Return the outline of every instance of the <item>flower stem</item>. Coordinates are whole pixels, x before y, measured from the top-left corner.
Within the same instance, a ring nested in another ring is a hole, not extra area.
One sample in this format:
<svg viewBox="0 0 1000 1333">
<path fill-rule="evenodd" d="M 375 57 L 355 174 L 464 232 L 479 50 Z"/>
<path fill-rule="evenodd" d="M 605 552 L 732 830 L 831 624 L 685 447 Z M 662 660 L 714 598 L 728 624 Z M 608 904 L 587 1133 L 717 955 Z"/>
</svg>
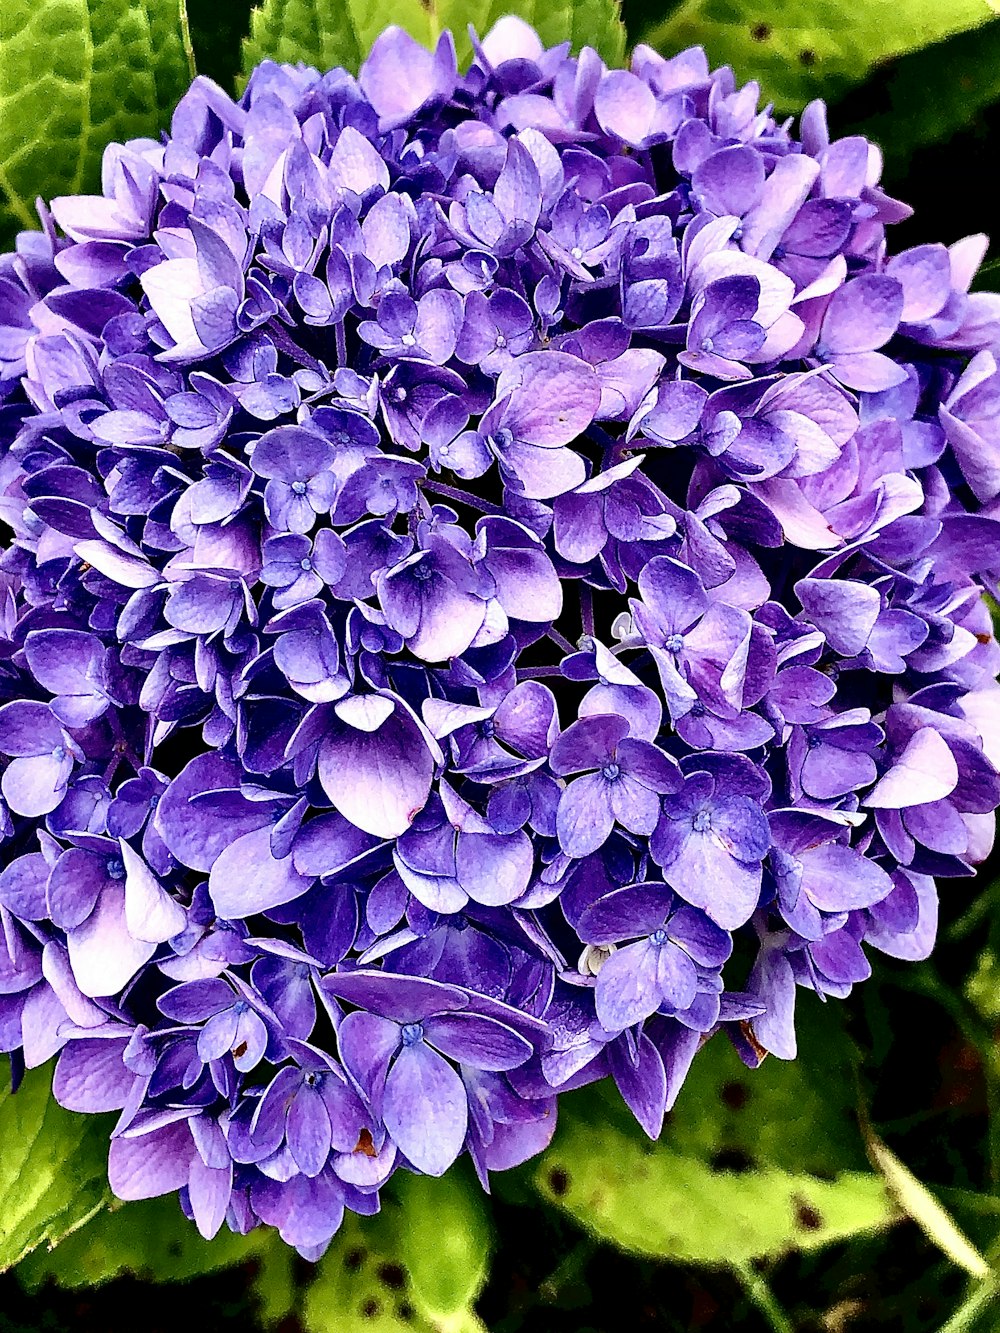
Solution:
<svg viewBox="0 0 1000 1333">
<path fill-rule="evenodd" d="M 747 1297 L 764 1317 L 773 1333 L 794 1333 L 794 1328 L 784 1311 L 780 1307 L 763 1276 L 750 1264 L 741 1262 L 733 1265 L 735 1271 L 744 1288 Z"/>
<path fill-rule="evenodd" d="M 427 479 L 421 483 L 424 490 L 438 494 L 489 514 L 504 514 L 502 506 L 486 501 L 465 490 L 437 481 Z"/>
<path fill-rule="evenodd" d="M 567 638 L 553 627 L 547 632 L 547 637 L 565 652 L 571 654 L 575 654 L 578 650 L 576 646 Z"/>
<path fill-rule="evenodd" d="M 995 1276 L 990 1276 L 979 1283 L 946 1323 L 939 1329 L 939 1333 L 966 1333 L 973 1328 L 981 1314 L 996 1301 L 1000 1291 L 1000 1284 Z"/>
<path fill-rule="evenodd" d="M 595 623 L 594 616 L 593 593 L 591 586 L 584 582 L 580 582 L 580 607 L 583 632 L 592 637 L 594 633 Z"/>
</svg>

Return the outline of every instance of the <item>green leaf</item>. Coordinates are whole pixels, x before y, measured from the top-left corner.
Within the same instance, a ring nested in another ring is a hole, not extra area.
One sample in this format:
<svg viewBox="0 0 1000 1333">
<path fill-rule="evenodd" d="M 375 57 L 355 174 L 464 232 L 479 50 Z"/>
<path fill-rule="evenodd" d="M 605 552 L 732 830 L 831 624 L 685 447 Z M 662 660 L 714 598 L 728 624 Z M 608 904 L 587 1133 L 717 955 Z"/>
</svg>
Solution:
<svg viewBox="0 0 1000 1333">
<path fill-rule="evenodd" d="M 635 35 L 667 55 L 697 43 L 704 46 L 713 65 L 731 64 L 739 81 L 759 80 L 766 100 L 773 100 L 781 112 L 794 110 L 815 95 L 834 97 L 865 78 L 878 63 L 988 22 L 998 12 L 992 0 L 823 0 L 774 0 L 764 8 L 755 0 L 687 0 L 665 20 Z"/>
<path fill-rule="evenodd" d="M 892 1195 L 903 1209 L 944 1253 L 973 1277 L 981 1280 L 990 1276 L 992 1270 L 987 1262 L 958 1227 L 948 1212 L 927 1188 L 874 1132 L 869 1126 L 865 1131 L 868 1150 L 873 1162 L 881 1172 Z"/>
<path fill-rule="evenodd" d="M 996 1023 L 1000 1018 L 1000 962 L 992 946 L 988 944 L 983 950 L 976 961 L 975 969 L 965 982 L 965 993 L 970 1002 L 985 1020 Z"/>
<path fill-rule="evenodd" d="M 491 1236 L 482 1190 L 466 1169 L 452 1168 L 442 1180 L 402 1172 L 395 1180 L 395 1192 L 401 1208 L 404 1224 L 399 1233 L 400 1258 L 412 1281 L 416 1304 L 427 1316 L 441 1321 L 470 1309 L 485 1282 L 488 1271 Z"/>
<path fill-rule="evenodd" d="M 980 1316 L 997 1303 L 1000 1287 L 996 1278 L 992 1277 L 988 1280 L 978 1283 L 960 1307 L 938 1331 L 938 1333 L 970 1333 L 975 1327 L 983 1327 L 980 1322 Z M 996 1323 L 991 1321 L 991 1328 L 995 1329 Z"/>
<path fill-rule="evenodd" d="M 430 48 L 444 29 L 452 30 L 461 62 L 472 55 L 466 27 L 470 22 L 481 36 L 502 16 L 513 12 L 534 25 L 548 45 L 570 39 L 575 47 L 592 44 L 611 64 L 622 62 L 626 39 L 616 0 L 569 0 L 553 5 L 540 0 L 425 0 L 398 0 L 389 10 L 374 0 L 345 0 L 341 6 L 326 0 L 266 0 L 251 16 L 251 31 L 243 46 L 244 76 L 264 57 L 284 62 L 304 61 L 323 70 L 339 64 L 356 72 L 375 39 L 391 19 Z"/>
<path fill-rule="evenodd" d="M 868 1172 L 840 1172 L 831 1181 L 770 1166 L 733 1170 L 737 1158 L 716 1157 L 716 1165 L 672 1147 L 669 1128 L 658 1146 L 641 1142 L 635 1128 L 623 1124 L 599 1095 L 565 1097 L 555 1141 L 536 1171 L 536 1184 L 543 1197 L 572 1214 L 576 1221 L 599 1237 L 635 1253 L 696 1263 L 741 1265 L 759 1257 L 776 1256 L 794 1248 L 809 1249 L 887 1224 L 895 1215 L 882 1180 Z"/>
<path fill-rule="evenodd" d="M 104 1211 L 65 1240 L 53 1254 L 39 1251 L 27 1258 L 18 1269 L 19 1278 L 28 1289 L 33 1289 L 49 1278 L 66 1288 L 92 1287 L 129 1273 L 148 1281 L 180 1281 L 228 1267 L 263 1253 L 274 1233 L 261 1228 L 243 1237 L 224 1229 L 211 1241 L 205 1241 L 181 1210 L 175 1196 L 166 1197 L 130 1203 Z"/>
<path fill-rule="evenodd" d="M 868 1161 L 854 1109 L 854 1051 L 844 1032 L 838 1009 L 800 990 L 796 1014 L 799 1054 L 791 1063 L 768 1057 L 756 1071 L 747 1070 L 726 1039 L 708 1041 L 698 1054 L 662 1137 L 678 1152 L 710 1162 L 720 1154 L 742 1153 L 750 1165 L 763 1165 L 827 1177 L 832 1171 L 867 1169 Z"/>
<path fill-rule="evenodd" d="M 976 114 L 1000 98 L 1000 22 L 993 22 L 976 30 L 962 33 L 901 58 L 881 82 L 880 95 L 887 109 L 865 119 L 857 128 L 873 140 L 890 147 L 895 175 L 901 175 L 915 150 L 928 144 L 944 141 L 957 132 L 969 128 Z"/>
<path fill-rule="evenodd" d="M 192 75 L 183 0 L 6 0 L 0 10 L 0 187 L 4 223 L 14 219 L 18 226 L 35 226 L 33 199 L 99 189 L 101 156 L 107 142 L 139 136 L 157 136 Z"/>
<path fill-rule="evenodd" d="M 297 1298 L 293 1273 L 294 1253 L 273 1230 L 261 1227 L 242 1237 L 223 1229 L 212 1241 L 205 1241 L 182 1212 L 174 1195 L 121 1205 L 103 1211 L 64 1240 L 55 1251 L 36 1250 L 19 1264 L 16 1274 L 23 1287 L 31 1293 L 51 1281 L 66 1289 L 91 1288 L 125 1275 L 156 1283 L 183 1281 L 253 1260 L 256 1266 L 252 1286 L 261 1320 L 267 1326 L 278 1322 L 293 1309 Z"/>
<path fill-rule="evenodd" d="M 108 1200 L 107 1169 L 108 1117 L 82 1116 L 62 1109 L 50 1094 L 51 1070 L 42 1068 L 28 1073 L 17 1093 L 0 1092 L 0 1272 L 43 1243 L 53 1245 L 93 1216 Z"/>
<path fill-rule="evenodd" d="M 897 1214 L 883 1182 L 866 1167 L 865 1149 L 853 1109 L 853 1053 L 833 1009 L 803 995 L 797 1018 L 802 1055 L 793 1063 L 768 1059 L 757 1071 L 747 1071 L 723 1037 L 712 1038 L 698 1054 L 658 1145 L 646 1142 L 611 1089 L 585 1090 L 562 1099 L 556 1141 L 535 1170 L 536 1188 L 595 1234 L 632 1251 L 694 1262 L 744 1264 L 757 1257 L 810 1248 L 888 1223 Z"/>
<path fill-rule="evenodd" d="M 985 264 L 976 276 L 973 285 L 973 290 L 983 290 L 1000 291 L 1000 257 Z M 998 611 L 995 603 L 990 602 L 995 624 L 998 619 Z"/>
<path fill-rule="evenodd" d="M 376 1217 L 360 1218 L 348 1213 L 328 1252 L 318 1264 L 315 1278 L 305 1294 L 303 1320 L 307 1333 L 487 1333 L 472 1308 L 485 1279 L 491 1235 L 481 1188 L 460 1169 L 453 1168 L 443 1179 L 398 1177 Z"/>
</svg>

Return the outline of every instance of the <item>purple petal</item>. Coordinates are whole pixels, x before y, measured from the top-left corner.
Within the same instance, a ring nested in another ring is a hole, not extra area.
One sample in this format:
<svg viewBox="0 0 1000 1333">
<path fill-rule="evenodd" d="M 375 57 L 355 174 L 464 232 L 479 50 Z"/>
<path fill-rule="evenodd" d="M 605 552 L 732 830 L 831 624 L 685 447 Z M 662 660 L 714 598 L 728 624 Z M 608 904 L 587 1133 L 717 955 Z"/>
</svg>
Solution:
<svg viewBox="0 0 1000 1333">
<path fill-rule="evenodd" d="M 288 1109 L 287 1128 L 286 1133 L 289 1150 L 295 1162 L 306 1176 L 313 1177 L 319 1175 L 326 1163 L 331 1149 L 331 1126 L 328 1112 L 322 1096 L 318 1088 L 303 1084 L 296 1093 Z"/>
<path fill-rule="evenodd" d="M 41 921 L 49 915 L 46 888 L 49 876 L 49 867 L 44 857 L 36 853 L 14 859 L 0 873 L 0 904 L 21 920 Z"/>
<path fill-rule="evenodd" d="M 835 651 L 845 656 L 855 656 L 863 650 L 877 621 L 881 607 L 881 598 L 877 589 L 862 583 L 837 579 L 818 579 L 806 578 L 795 584 L 795 592 L 813 623 L 825 634 L 830 645 Z"/>
<path fill-rule="evenodd" d="M 534 849 L 528 836 L 521 831 L 508 834 L 461 834 L 457 840 L 456 857 L 456 876 L 464 891 L 475 901 L 490 906 L 502 906 L 521 897 L 529 885 L 534 867 Z"/>
<path fill-rule="evenodd" d="M 359 969 L 355 972 L 331 974 L 323 978 L 322 985 L 329 993 L 378 1015 L 405 1023 L 419 1021 L 431 1015 L 464 1008 L 468 1002 L 465 993 L 458 988 L 428 979 Z"/>
<path fill-rule="evenodd" d="M 923 727 L 914 733 L 888 773 L 881 779 L 865 799 L 865 804 L 875 808 L 900 809 L 943 799 L 955 789 L 959 779 L 959 771 L 954 755 L 942 735 L 931 727 Z"/>
<path fill-rule="evenodd" d="M 32 819 L 50 813 L 62 802 L 74 765 L 73 758 L 68 754 L 59 755 L 58 749 L 55 753 L 13 758 L 8 764 L 0 781 L 0 788 L 13 812 Z"/>
<path fill-rule="evenodd" d="M 432 1017 L 424 1025 L 425 1039 L 451 1059 L 478 1069 L 496 1071 L 512 1069 L 522 1064 L 531 1057 L 533 1050 L 530 1042 L 507 1026 L 496 1021 L 468 1011 Z"/>
<path fill-rule="evenodd" d="M 201 1236 L 210 1241 L 222 1226 L 231 1197 L 233 1171 L 231 1161 L 222 1167 L 206 1166 L 201 1157 L 195 1154 L 191 1162 L 188 1183 L 189 1198 L 196 1225 Z"/>
<path fill-rule="evenodd" d="M 340 813 L 360 830 L 380 838 L 395 838 L 403 834 L 426 803 L 435 769 L 435 757 L 418 727 L 409 715 L 398 709 L 376 731 L 366 732 L 342 724 L 326 736 L 319 752 L 319 776 L 328 797 Z"/>
<path fill-rule="evenodd" d="M 867 858 L 850 848 L 834 843 L 828 843 L 803 855 L 803 871 L 802 888 L 815 905 L 824 911 L 837 912 L 869 907 L 887 897 L 893 887 L 892 881 L 887 873 Z"/>
<path fill-rule="evenodd" d="M 674 895 L 664 883 L 650 882 L 625 886 L 599 898 L 585 910 L 577 923 L 577 930 L 581 939 L 589 943 L 604 945 L 651 934 L 656 929 L 664 924 Z"/>
<path fill-rule="evenodd" d="M 620 716 L 608 714 L 599 714 L 580 719 L 572 724 L 557 740 L 550 755 L 550 764 L 554 772 L 562 776 L 601 767 L 612 760 L 617 745 L 628 733 L 628 721 Z"/>
<path fill-rule="evenodd" d="M 125 918 L 130 932 L 138 940 L 150 943 L 162 943 L 181 933 L 185 926 L 187 918 L 184 910 L 159 883 L 144 862 L 123 839 L 120 844 L 125 871 Z"/>
<path fill-rule="evenodd" d="M 603 130 L 634 146 L 641 145 L 650 132 L 656 110 L 656 98 L 646 83 L 626 70 L 611 70 L 601 79 L 594 101 L 594 109 L 598 122 Z"/>
<path fill-rule="evenodd" d="M 94 1114 L 120 1109 L 125 1105 L 136 1077 L 123 1063 L 122 1059 L 126 1044 L 124 1039 L 79 1039 L 69 1042 L 61 1053 L 53 1079 L 53 1095 L 60 1104 L 70 1110 Z"/>
<path fill-rule="evenodd" d="M 605 844 L 614 827 L 615 817 L 612 809 L 610 793 L 612 784 L 599 773 L 593 773 L 573 780 L 561 795 L 556 819 L 559 842 L 566 855 L 574 857 L 588 856 Z"/>
<path fill-rule="evenodd" d="M 446 87 L 440 58 L 432 54 L 398 26 L 393 25 L 385 29 L 376 40 L 361 67 L 358 80 L 364 94 L 379 116 L 383 131 L 404 124 L 427 101 Z"/>
<path fill-rule="evenodd" d="M 720 838 L 713 831 L 699 832 L 692 831 L 684 840 L 677 854 L 663 869 L 664 877 L 674 890 L 689 903 L 701 909 L 724 930 L 734 930 L 748 921 L 757 906 L 761 884 L 761 870 L 759 865 L 745 864 L 733 858 Z"/>
<path fill-rule="evenodd" d="M 641 1021 L 656 1011 L 662 1001 L 657 977 L 659 949 L 645 940 L 618 950 L 606 959 L 600 969 L 595 990 L 596 1011 L 599 1022 L 608 1032 L 619 1032 Z"/>
<path fill-rule="evenodd" d="M 661 1133 L 666 1107 L 666 1078 L 663 1061 L 654 1044 L 645 1033 L 640 1033 L 635 1063 L 628 1054 L 624 1039 L 608 1044 L 610 1069 L 623 1098 L 648 1136 L 655 1141 Z"/>
<path fill-rule="evenodd" d="M 242 771 L 237 763 L 218 754 L 208 753 L 194 758 L 172 782 L 158 802 L 154 818 L 156 828 L 167 847 L 180 862 L 194 870 L 208 872 L 222 851 L 242 835 L 270 824 L 274 808 L 265 802 L 252 802 L 242 797 L 237 790 L 242 779 Z M 208 799 L 192 803 L 191 798 L 208 793 Z"/>
<path fill-rule="evenodd" d="M 884 275 L 868 274 L 852 280 L 836 290 L 825 313 L 821 334 L 822 344 L 834 355 L 868 352 L 881 347 L 895 333 L 902 315 L 904 299 L 902 285 L 892 278 Z"/>
<path fill-rule="evenodd" d="M 92 913 L 83 923 L 67 933 L 67 945 L 76 983 L 83 994 L 91 998 L 117 995 L 153 955 L 157 945 L 136 939 L 127 926 L 124 890 L 113 884 L 102 892 Z"/>
<path fill-rule="evenodd" d="M 209 879 L 209 892 L 218 915 L 226 920 L 234 920 L 268 910 L 302 896 L 312 884 L 312 878 L 298 873 L 292 855 L 276 861 L 270 851 L 270 828 L 264 828 L 242 835 L 226 848 L 213 863 Z"/>
<path fill-rule="evenodd" d="M 150 1198 L 176 1191 L 187 1183 L 192 1160 L 195 1154 L 191 1134 L 186 1121 L 180 1120 L 136 1138 L 117 1137 L 111 1141 L 108 1169 L 110 1188 L 119 1199 L 128 1200 Z"/>
<path fill-rule="evenodd" d="M 600 404 L 600 385 L 593 368 L 578 358 L 559 352 L 529 353 L 517 359 L 517 367 L 520 374 L 520 385 L 513 391 L 503 422 L 518 440 L 550 449 L 569 444 L 591 424 Z"/>
<path fill-rule="evenodd" d="M 441 1056 L 421 1040 L 400 1051 L 386 1078 L 383 1118 L 387 1129 L 402 1152 L 417 1169 L 431 1176 L 442 1176 L 458 1155 L 464 1143 L 468 1119 L 468 1103 L 464 1086 L 458 1074 Z"/>
<path fill-rule="evenodd" d="M 660 801 L 657 793 L 635 779 L 625 771 L 607 786 L 611 810 L 617 822 L 633 833 L 648 836 L 655 829 L 660 813 Z"/>
</svg>

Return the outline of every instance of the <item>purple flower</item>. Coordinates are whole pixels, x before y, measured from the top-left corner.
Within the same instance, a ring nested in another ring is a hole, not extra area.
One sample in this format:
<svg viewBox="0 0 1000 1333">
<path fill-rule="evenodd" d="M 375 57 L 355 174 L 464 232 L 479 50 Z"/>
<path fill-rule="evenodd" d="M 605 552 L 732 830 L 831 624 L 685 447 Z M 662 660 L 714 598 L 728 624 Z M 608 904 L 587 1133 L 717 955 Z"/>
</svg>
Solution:
<svg viewBox="0 0 1000 1333">
<path fill-rule="evenodd" d="M 282 610 L 313 598 L 325 587 L 337 584 L 346 569 L 346 548 L 340 536 L 329 529 L 323 529 L 311 543 L 306 536 L 292 533 L 272 538 L 265 543 L 260 578 L 261 582 L 277 589 L 273 599 L 275 610 Z"/>
<path fill-rule="evenodd" d="M 638 585 L 643 599 L 631 603 L 634 622 L 656 661 L 668 706 L 675 717 L 684 713 L 694 700 L 721 716 L 737 714 L 744 703 L 744 689 L 751 645 L 752 620 L 745 611 L 721 601 L 711 602 L 696 573 L 668 557 L 655 557 L 641 572 Z"/>
<path fill-rule="evenodd" d="M 686 351 L 679 355 L 678 360 L 687 367 L 724 380 L 750 378 L 751 373 L 741 362 L 758 351 L 765 341 L 765 330 L 755 320 L 759 304 L 760 286 L 755 278 L 735 276 L 731 278 L 721 278 L 709 284 L 701 295 L 700 303 L 688 327 Z"/>
<path fill-rule="evenodd" d="M 483 625 L 486 615 L 486 599 L 482 592 L 481 580 L 467 556 L 442 537 L 430 536 L 426 549 L 416 552 L 378 576 L 377 591 L 387 624 L 399 632 L 414 655 L 425 661 L 437 661 L 461 655 L 470 647 Z"/>
<path fill-rule="evenodd" d="M 279 530 L 300 533 L 308 533 L 315 523 L 317 514 L 328 511 L 333 497 L 334 477 L 329 468 L 335 457 L 334 446 L 322 436 L 296 427 L 279 427 L 259 438 L 251 459 L 251 466 L 256 474 L 269 479 L 263 496 L 269 521 Z"/>
<path fill-rule="evenodd" d="M 805 113 L 799 139 L 697 49 L 666 59 L 640 45 L 626 71 L 543 41 L 511 16 L 474 41 L 472 67 L 460 73 L 449 32 L 430 53 L 396 26 L 381 34 L 356 77 L 264 61 L 237 102 L 207 78 L 194 79 L 163 138 L 108 146 L 100 195 L 59 198 L 0 264 L 0 514 L 12 535 L 0 558 L 0 1045 L 16 1070 L 59 1056 L 54 1093 L 79 1113 L 119 1112 L 108 1155 L 111 1186 L 124 1199 L 174 1192 L 203 1235 L 269 1224 L 310 1260 L 324 1252 L 347 1210 L 370 1215 L 396 1168 L 440 1175 L 466 1152 L 483 1182 L 547 1146 L 561 1091 L 611 1077 L 645 1132 L 657 1136 L 704 1038 L 725 1030 L 746 1064 L 794 1056 L 796 990 L 842 997 L 870 974 L 872 949 L 905 961 L 929 956 L 938 923 L 937 879 L 968 875 L 989 852 L 1000 795 L 1000 655 L 984 594 L 1000 588 L 999 296 L 971 290 L 984 238 L 893 252 L 886 230 L 908 211 L 878 188 L 878 155 L 859 135 L 831 142 L 819 103 Z"/>
<path fill-rule="evenodd" d="M 58 720 L 49 705 L 16 700 L 0 707 L 0 752 L 10 758 L 2 777 L 2 794 L 15 814 L 30 817 L 45 815 L 55 809 L 63 798 L 76 761 L 83 758 L 82 752 Z"/>
<path fill-rule="evenodd" d="M 664 800 L 660 817 L 649 846 L 668 883 L 682 899 L 701 909 L 722 928 L 732 930 L 745 923 L 756 909 L 761 887 L 761 863 L 771 844 L 766 816 L 754 796 L 708 772 L 695 770 L 686 777 L 680 791 Z"/>
<path fill-rule="evenodd" d="M 700 969 L 718 969 L 728 958 L 733 945 L 729 934 L 700 913 L 680 902 L 665 884 L 650 882 L 622 887 L 592 903 L 582 914 L 579 924 L 580 937 L 590 945 L 606 948 L 632 940 L 603 957 L 596 969 L 595 1001 L 597 1017 L 604 1028 L 614 1033 L 641 1021 L 662 1008 L 666 1012 L 686 1011 L 703 987 Z"/>
<path fill-rule="evenodd" d="M 849 846 L 846 827 L 835 820 L 795 811 L 777 811 L 769 819 L 773 843 L 770 855 L 770 868 L 776 887 L 778 908 L 788 925 L 799 935 L 809 940 L 822 938 L 830 917 L 842 912 L 871 907 L 883 901 L 892 891 L 892 881 L 883 869 Z"/>
<path fill-rule="evenodd" d="M 358 328 L 359 336 L 385 354 L 422 358 L 440 365 L 447 363 L 455 353 L 463 312 L 462 302 L 458 294 L 447 289 L 436 289 L 427 293 L 416 303 L 406 292 L 387 292 L 379 303 L 377 321 L 363 321 Z"/>
<path fill-rule="evenodd" d="M 534 317 L 531 308 L 518 294 L 505 288 L 499 288 L 488 297 L 477 291 L 471 291 L 465 299 L 463 322 L 455 351 L 460 361 L 479 367 L 488 374 L 497 374 L 515 357 L 531 349 L 535 334 Z"/>
<path fill-rule="evenodd" d="M 495 1016 L 474 1011 L 463 990 L 424 979 L 361 971 L 327 979 L 324 984 L 337 997 L 360 1007 L 341 1021 L 338 1037 L 342 1060 L 367 1098 L 379 1107 L 380 1116 L 405 1157 L 418 1169 L 432 1175 L 442 1175 L 463 1147 L 469 1118 L 467 1089 L 451 1061 L 474 1070 L 509 1070 L 522 1064 L 532 1055 L 533 1045 L 517 1028 Z M 495 1012 L 504 1013 L 504 1006 L 495 1005 Z M 515 1011 L 508 1016 L 518 1023 Z"/>
<path fill-rule="evenodd" d="M 506 480 L 529 499 L 546 499 L 572 489 L 585 479 L 583 459 L 568 447 L 592 421 L 600 402 L 599 384 L 591 366 L 564 353 L 527 353 L 502 373 L 497 383 L 498 399 L 482 419 L 478 434 L 486 467 L 491 453 L 495 456 Z"/>
<path fill-rule="evenodd" d="M 680 780 L 676 762 L 650 742 L 631 737 L 628 719 L 620 716 L 599 714 L 581 718 L 563 733 L 552 748 L 549 764 L 557 775 L 584 773 L 570 782 L 560 800 L 557 816 L 558 837 L 564 852 L 570 856 L 584 856 L 601 848 L 617 822 L 634 834 L 650 835 L 656 827 L 660 811 L 660 794 L 677 790 Z"/>
</svg>

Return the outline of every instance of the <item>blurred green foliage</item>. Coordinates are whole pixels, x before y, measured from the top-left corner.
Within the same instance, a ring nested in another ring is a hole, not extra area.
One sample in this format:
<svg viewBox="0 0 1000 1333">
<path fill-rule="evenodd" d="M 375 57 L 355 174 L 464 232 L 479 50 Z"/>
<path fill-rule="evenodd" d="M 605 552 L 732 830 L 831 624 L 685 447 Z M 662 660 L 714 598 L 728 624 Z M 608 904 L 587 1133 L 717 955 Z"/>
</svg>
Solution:
<svg viewBox="0 0 1000 1333">
<path fill-rule="evenodd" d="M 28 1074 L 16 1095 L 0 1091 L 0 1269 L 7 1268 L 44 1242 L 53 1245 L 95 1215 L 110 1199 L 106 1169 L 106 1141 L 111 1126 L 105 1116 L 91 1122 L 60 1107 L 50 1096 L 50 1070 L 38 1069 Z"/>
<path fill-rule="evenodd" d="M 701 43 L 710 53 L 714 64 L 730 64 L 742 80 L 758 79 L 766 101 L 772 101 L 779 112 L 792 113 L 817 94 L 838 97 L 850 86 L 863 80 L 878 63 L 910 51 L 920 50 L 955 33 L 966 32 L 985 23 L 997 13 L 988 0 L 832 0 L 773 0 L 764 8 L 755 0 L 685 0 L 662 18 L 653 7 L 645 7 L 642 19 L 634 30 L 635 38 L 664 51 Z"/>
<path fill-rule="evenodd" d="M 430 47 L 445 28 L 453 32 L 460 61 L 468 61 L 473 51 L 466 27 L 471 23 L 482 35 L 505 13 L 515 13 L 532 24 L 549 45 L 568 39 L 577 47 L 587 43 L 597 48 L 609 63 L 621 63 L 625 49 L 625 30 L 613 0 L 574 0 L 573 4 L 554 5 L 543 0 L 404 0 L 395 0 L 390 8 L 364 0 L 346 0 L 335 6 L 324 0 L 265 0 L 250 13 L 250 36 L 243 41 L 242 72 L 246 76 L 261 59 L 305 60 L 323 69 L 338 64 L 355 71 L 377 35 L 390 19 Z"/>
</svg>

